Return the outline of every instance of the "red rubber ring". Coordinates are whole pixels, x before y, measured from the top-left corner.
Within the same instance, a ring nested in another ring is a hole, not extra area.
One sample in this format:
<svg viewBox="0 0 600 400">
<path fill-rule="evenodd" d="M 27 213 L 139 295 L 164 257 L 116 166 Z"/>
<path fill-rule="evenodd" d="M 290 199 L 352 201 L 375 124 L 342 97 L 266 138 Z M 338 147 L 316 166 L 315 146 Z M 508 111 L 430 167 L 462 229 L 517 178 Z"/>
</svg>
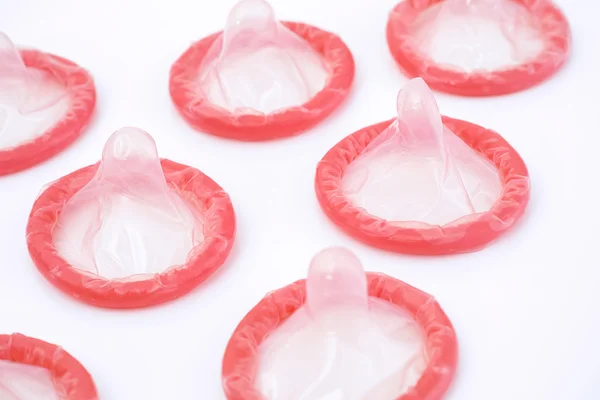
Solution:
<svg viewBox="0 0 600 400">
<path fill-rule="evenodd" d="M 20 54 L 26 66 L 44 71 L 50 74 L 68 89 L 71 99 L 71 106 L 67 114 L 49 130 L 32 140 L 12 148 L 0 150 L 0 176 L 9 174 L 29 168 L 46 160 L 65 149 L 79 137 L 89 123 L 96 103 L 96 93 L 93 79 L 87 71 L 70 61 L 54 55 L 34 50 L 20 50 Z"/>
<path fill-rule="evenodd" d="M 440 91 L 465 96 L 496 96 L 521 91 L 536 85 L 547 79 L 559 70 L 566 61 L 570 46 L 571 36 L 569 25 L 563 13 L 548 0 L 514 0 L 529 10 L 535 19 L 541 21 L 542 33 L 545 39 L 546 46 L 536 59 L 517 66 L 484 73 L 476 72 L 469 74 L 455 70 L 443 68 L 414 48 L 409 39 L 408 27 L 426 8 L 444 0 L 405 0 L 398 4 L 391 13 L 387 26 L 387 42 L 392 55 L 401 68 L 409 77 L 422 77 L 431 88 Z"/>
<path fill-rule="evenodd" d="M 515 223 L 523 214 L 530 196 L 530 187 L 527 167 L 519 155 L 499 134 L 468 122 L 447 117 L 442 117 L 444 125 L 464 141 L 467 145 L 492 162 L 498 169 L 503 186 L 502 195 L 492 206 L 489 211 L 460 219 L 442 226 L 429 225 L 425 228 L 403 227 L 367 213 L 364 209 L 353 205 L 344 195 L 340 185 L 346 168 L 367 146 L 370 142 L 391 124 L 394 120 L 382 122 L 362 129 L 350 135 L 335 145 L 318 164 L 315 181 L 315 188 L 318 200 L 325 213 L 333 222 L 355 238 L 373 246 L 396 252 L 412 254 L 433 255 L 458 253 L 476 250 L 481 248 L 498 237 Z"/>
<path fill-rule="evenodd" d="M 190 252 L 190 257 L 185 265 L 167 270 L 148 279 L 132 281 L 125 279 L 108 279 L 72 267 L 58 254 L 51 235 L 64 205 L 69 199 L 89 182 L 97 170 L 98 164 L 83 168 L 61 178 L 46 189 L 34 203 L 27 226 L 27 243 L 30 255 L 40 272 L 54 285 L 66 293 L 82 301 L 97 306 L 111 308 L 133 308 L 151 306 L 179 298 L 196 287 L 216 271 L 226 260 L 231 250 L 235 234 L 235 217 L 233 207 L 229 197 L 218 184 L 198 170 L 163 158 L 161 162 L 167 183 L 186 199 L 189 205 L 198 209 L 204 216 L 204 241 Z"/>
<path fill-rule="evenodd" d="M 79 362 L 63 349 L 55 345 L 19 334 L 0 335 L 0 360 L 8 361 L 23 364 L 45 368 L 51 373 L 55 386 L 60 393 L 65 395 L 65 399 L 74 400 L 98 400 L 96 387 L 90 374 Z"/>
<path fill-rule="evenodd" d="M 427 352 L 430 359 L 425 370 L 415 386 L 396 400 L 439 400 L 450 386 L 456 370 L 458 357 L 458 346 L 455 331 L 450 321 L 435 299 L 426 293 L 392 277 L 377 273 L 367 273 L 369 296 L 388 301 L 408 311 L 422 328 L 427 336 Z M 224 390 L 228 400 L 266 400 L 254 386 L 258 367 L 256 356 L 258 347 L 268 335 L 277 329 L 279 325 L 305 304 L 306 290 L 305 280 L 301 280 L 270 293 L 255 306 L 244 318 L 237 327 L 228 344 L 224 355 L 222 373 Z"/>
<path fill-rule="evenodd" d="M 222 137 L 247 141 L 263 141 L 295 135 L 312 127 L 332 113 L 346 98 L 353 81 L 355 66 L 351 52 L 338 36 L 306 24 L 291 22 L 281 22 L 289 29 L 307 41 L 316 51 L 322 55 L 327 65 L 332 66 L 332 74 L 327 86 L 306 103 L 301 106 L 287 109 L 264 115 L 237 115 L 212 104 L 205 98 L 187 88 L 197 75 L 199 65 L 215 40 L 221 36 L 222 32 L 211 35 L 195 43 L 173 64 L 170 74 L 170 93 L 175 106 L 181 114 L 194 128 Z"/>
</svg>

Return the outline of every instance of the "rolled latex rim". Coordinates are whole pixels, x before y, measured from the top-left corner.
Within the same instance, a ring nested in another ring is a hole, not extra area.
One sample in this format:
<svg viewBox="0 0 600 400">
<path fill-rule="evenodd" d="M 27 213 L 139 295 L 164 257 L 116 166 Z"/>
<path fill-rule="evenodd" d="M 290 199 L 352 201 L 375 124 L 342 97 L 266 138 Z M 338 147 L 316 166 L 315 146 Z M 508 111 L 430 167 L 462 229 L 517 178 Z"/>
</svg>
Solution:
<svg viewBox="0 0 600 400">
<path fill-rule="evenodd" d="M 90 374 L 78 361 L 63 349 L 55 345 L 19 334 L 0 335 L 0 360 L 44 368 L 50 372 L 55 385 L 60 385 L 60 389 L 64 391 L 66 399 L 89 400 L 94 400 L 98 399 L 96 387 Z"/>
<path fill-rule="evenodd" d="M 194 128 L 217 136 L 246 141 L 261 141 L 281 138 L 295 135 L 312 127 L 332 113 L 345 99 L 353 82 L 355 65 L 351 52 L 345 44 L 338 36 L 309 25 L 295 22 L 281 22 L 289 29 L 308 42 L 324 59 L 328 65 L 335 65 L 330 78 L 325 87 L 310 100 L 303 105 L 278 111 L 264 115 L 237 115 L 213 104 L 203 97 L 186 88 L 186 83 L 195 78 L 198 67 L 213 43 L 221 36 L 222 32 L 211 35 L 195 43 L 173 64 L 170 75 L 170 92 L 173 102 L 180 113 Z M 345 91 L 345 95 L 340 95 L 340 91 Z"/>
<path fill-rule="evenodd" d="M 215 272 L 226 260 L 231 250 L 235 234 L 235 217 L 233 207 L 228 196 L 218 184 L 198 170 L 163 158 L 161 163 L 168 186 L 175 186 L 180 195 L 189 200 L 188 205 L 199 208 L 204 215 L 204 241 L 190 252 L 187 263 L 181 266 L 174 266 L 161 273 L 142 280 L 122 279 L 106 279 L 98 275 L 77 269 L 72 266 L 58 254 L 52 238 L 52 231 L 60 216 L 64 204 L 94 176 L 98 164 L 86 167 L 61 178 L 46 189 L 34 203 L 27 226 L 27 243 L 30 254 L 37 268 L 51 283 L 64 292 L 92 305 L 110 308 L 133 308 L 150 306 L 166 302 L 181 297 L 199 285 Z"/>
<path fill-rule="evenodd" d="M 323 210 L 332 221 L 353 237 L 370 245 L 387 250 L 410 254 L 435 255 L 467 252 L 479 249 L 497 238 L 514 224 L 523 214 L 530 196 L 529 175 L 525 164 L 517 152 L 497 133 L 468 122 L 447 117 L 442 117 L 443 124 L 470 147 L 495 165 L 499 172 L 503 187 L 501 196 L 487 212 L 476 214 L 476 219 L 464 217 L 442 226 L 423 224 L 423 228 L 405 227 L 367 213 L 364 209 L 353 205 L 344 195 L 341 184 L 345 169 L 367 147 L 369 143 L 391 124 L 394 120 L 382 122 L 362 129 L 352 134 L 335 145 L 318 164 L 315 181 L 316 195 Z"/>
<path fill-rule="evenodd" d="M 62 119 L 46 132 L 32 140 L 8 149 L 0 150 L 0 175 L 5 175 L 23 170 L 45 161 L 63 150 L 76 140 L 82 133 L 89 123 L 96 103 L 96 92 L 93 79 L 88 72 L 71 61 L 54 55 L 34 50 L 21 50 L 20 54 L 26 66 L 47 72 L 61 83 L 68 89 L 71 105 Z"/>
<path fill-rule="evenodd" d="M 450 321 L 438 303 L 429 295 L 401 281 L 383 274 L 367 273 L 369 296 L 385 300 L 406 310 L 413 316 L 427 337 L 427 352 L 430 358 L 425 370 L 415 386 L 396 400 L 439 400 L 449 387 L 456 370 L 458 358 L 458 346 L 455 331 Z M 277 329 L 279 325 L 305 304 L 306 298 L 306 280 L 301 280 L 270 293 L 257 304 L 244 318 L 236 328 L 228 344 L 224 355 L 222 373 L 224 390 L 228 400 L 265 400 L 254 384 L 257 371 L 257 348 L 269 334 Z"/>
<path fill-rule="evenodd" d="M 428 0 L 422 1 L 404 0 L 393 9 L 387 24 L 387 41 L 390 52 L 401 68 L 410 77 L 422 77 L 432 89 L 462 96 L 496 96 L 521 91 L 536 85 L 547 79 L 558 71 L 566 61 L 569 50 L 571 37 L 569 25 L 563 13 L 549 1 L 514 0 L 529 10 L 535 18 L 545 22 L 541 24 L 546 42 L 546 47 L 535 59 L 512 68 L 505 68 L 492 71 L 467 73 L 457 70 L 443 68 L 417 50 L 407 39 L 410 37 L 407 31 L 406 24 L 412 21 L 428 7 L 445 0 Z"/>
</svg>

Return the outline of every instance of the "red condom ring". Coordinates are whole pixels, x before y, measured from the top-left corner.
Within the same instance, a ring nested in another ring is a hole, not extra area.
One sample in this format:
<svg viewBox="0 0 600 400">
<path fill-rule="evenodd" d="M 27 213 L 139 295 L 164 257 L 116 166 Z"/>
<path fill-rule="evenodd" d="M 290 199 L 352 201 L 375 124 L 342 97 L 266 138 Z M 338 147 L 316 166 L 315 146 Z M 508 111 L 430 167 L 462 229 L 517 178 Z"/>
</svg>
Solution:
<svg viewBox="0 0 600 400">
<path fill-rule="evenodd" d="M 218 136 L 247 141 L 259 141 L 282 138 L 297 134 L 312 127 L 332 113 L 345 99 L 353 82 L 355 65 L 351 52 L 338 36 L 306 24 L 294 22 L 278 22 L 274 20 L 266 23 L 270 30 L 275 23 L 282 29 L 286 28 L 305 41 L 320 55 L 328 68 L 330 75 L 323 88 L 304 104 L 267 113 L 234 113 L 210 102 L 205 93 L 198 91 L 194 84 L 199 74 L 199 68 L 213 45 L 222 42 L 223 32 L 213 34 L 195 43 L 173 64 L 170 74 L 170 94 L 175 105 L 183 117 L 195 128 Z M 269 7 L 266 3 L 259 1 L 261 7 Z M 254 16 L 250 15 L 250 23 L 255 23 Z M 250 0 L 249 6 L 257 6 Z M 243 0 L 237 8 L 245 5 Z M 232 15 L 235 17 L 235 7 Z"/>
<path fill-rule="evenodd" d="M 42 162 L 63 150 L 78 138 L 90 121 L 96 102 L 96 93 L 93 80 L 87 71 L 68 60 L 54 55 L 34 50 L 20 50 L 20 56 L 25 66 L 46 73 L 64 86 L 70 99 L 70 106 L 67 112 L 61 120 L 43 134 L 32 140 L 8 149 L 0 149 L 0 175 L 5 175 L 23 170 Z"/>
<path fill-rule="evenodd" d="M 204 240 L 190 251 L 184 265 L 170 268 L 160 273 L 151 274 L 147 279 L 107 279 L 99 275 L 72 267 L 60 254 L 53 240 L 53 234 L 64 207 L 70 199 L 95 177 L 100 163 L 80 169 L 58 180 L 45 189 L 34 203 L 27 226 L 27 242 L 30 255 L 40 272 L 54 285 L 64 292 L 92 305 L 111 308 L 131 308 L 155 305 L 178 298 L 189 292 L 203 282 L 224 263 L 232 247 L 235 234 L 235 217 L 233 207 L 228 196 L 218 184 L 197 169 L 162 158 L 160 163 L 166 184 L 180 196 L 185 199 L 194 212 L 203 216 Z M 124 128 L 113 135 L 121 134 L 140 133 L 149 137 L 145 132 L 129 128 Z"/>
<path fill-rule="evenodd" d="M 368 296 L 386 301 L 407 311 L 415 320 L 426 336 L 426 352 L 430 358 L 418 381 L 396 400 L 440 400 L 451 383 L 456 370 L 458 357 L 458 346 L 455 331 L 450 321 L 438 303 L 432 296 L 390 276 L 378 273 L 366 273 Z M 262 342 L 307 302 L 306 280 L 301 280 L 269 293 L 248 313 L 236 328 L 227 346 L 223 360 L 222 374 L 224 390 L 228 400 L 264 400 L 264 397 L 256 387 L 258 349 Z M 325 250 L 321 254 L 327 256 L 332 250 Z"/>
<path fill-rule="evenodd" d="M 76 400 L 97 400 L 98 396 L 93 380 L 89 373 L 75 358 L 58 346 L 19 334 L 0 335 L 0 360 L 29 365 L 44 368 L 51 373 L 55 387 L 60 394 L 64 394 L 65 399 Z"/>
<path fill-rule="evenodd" d="M 545 47 L 536 58 L 519 65 L 491 71 L 466 73 L 439 65 L 416 49 L 409 33 L 409 28 L 416 19 L 430 7 L 447 0 L 406 0 L 399 3 L 392 11 L 387 26 L 387 42 L 392 55 L 401 68 L 410 77 L 422 77 L 432 89 L 464 96 L 492 96 L 506 94 L 524 90 L 536 85 L 547 79 L 559 70 L 566 61 L 569 50 L 571 34 L 567 20 L 560 10 L 548 0 L 511 0 L 525 7 L 533 19 L 538 21 Z"/>
<path fill-rule="evenodd" d="M 409 223 L 383 219 L 371 214 L 351 201 L 342 189 L 342 179 L 347 169 L 379 135 L 393 128 L 397 120 L 385 121 L 362 129 L 345 138 L 328 151 L 316 168 L 315 188 L 318 200 L 323 210 L 332 221 L 352 236 L 370 245 L 395 252 L 426 255 L 460 253 L 478 249 L 497 238 L 514 224 L 524 212 L 529 199 L 530 191 L 528 172 L 525 164 L 517 152 L 497 133 L 466 121 L 442 117 L 443 126 L 459 138 L 469 147 L 497 168 L 501 185 L 498 198 L 483 212 L 472 212 L 442 225 L 404 220 Z M 433 121 L 440 118 L 433 98 L 421 100 L 413 95 L 423 89 L 416 78 L 399 94 L 399 100 L 408 98 L 411 109 L 418 110 L 420 102 L 431 102 L 434 108 Z M 428 108 L 416 112 L 416 116 L 406 115 L 406 122 L 418 120 Z M 423 134 L 427 128 L 424 124 L 410 134 Z M 407 142 L 411 137 L 404 137 Z"/>
</svg>

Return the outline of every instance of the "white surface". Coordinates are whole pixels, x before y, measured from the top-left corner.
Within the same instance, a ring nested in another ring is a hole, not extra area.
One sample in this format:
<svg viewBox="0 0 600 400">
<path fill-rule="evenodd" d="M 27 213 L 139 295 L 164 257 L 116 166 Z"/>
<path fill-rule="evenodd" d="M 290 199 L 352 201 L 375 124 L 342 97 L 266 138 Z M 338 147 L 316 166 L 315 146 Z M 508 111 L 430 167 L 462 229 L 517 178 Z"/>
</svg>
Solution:
<svg viewBox="0 0 600 400">
<path fill-rule="evenodd" d="M 70 58 L 89 69 L 97 82 L 98 104 L 95 119 L 86 134 L 65 152 L 43 164 L 22 173 L 0 178 L 0 332 L 19 332 L 64 346 L 91 371 L 103 400 L 224 399 L 220 383 L 222 354 L 230 335 L 241 318 L 269 291 L 305 276 L 311 256 L 328 245 L 344 245 L 355 251 L 366 269 L 386 272 L 436 296 L 454 323 L 460 343 L 460 367 L 447 400 L 599 399 L 600 344 L 597 339 L 600 322 L 600 264 L 598 250 L 592 247 L 598 235 L 598 174 L 600 69 L 598 4 L 587 0 L 559 0 L 573 28 L 574 49 L 570 62 L 555 78 L 527 92 L 498 98 L 476 99 L 437 95 L 441 112 L 498 130 L 526 159 L 532 179 L 532 199 L 525 217 L 511 233 L 481 252 L 451 257 L 413 257 L 387 253 L 358 243 L 336 229 L 319 209 L 312 186 L 316 164 L 329 148 L 350 132 L 394 116 L 396 91 L 408 80 L 399 72 L 388 51 L 384 33 L 387 14 L 396 1 L 273 0 L 279 17 L 304 21 L 340 34 L 354 53 L 357 64 L 356 84 L 348 102 L 325 122 L 300 137 L 268 143 L 247 143 L 224 140 L 192 130 L 174 110 L 167 89 L 170 64 L 195 40 L 221 28 L 234 1 L 155 1 L 1 0 L 0 26 L 17 44 L 25 44 Z M 233 251 L 226 265 L 202 286 L 182 299 L 163 306 L 143 310 L 115 311 L 92 308 L 59 292 L 38 273 L 29 258 L 24 237 L 27 215 L 42 185 L 100 158 L 103 144 L 112 132 L 125 125 L 141 126 L 155 137 L 160 155 L 200 168 L 231 194 L 240 225 Z"/>
</svg>

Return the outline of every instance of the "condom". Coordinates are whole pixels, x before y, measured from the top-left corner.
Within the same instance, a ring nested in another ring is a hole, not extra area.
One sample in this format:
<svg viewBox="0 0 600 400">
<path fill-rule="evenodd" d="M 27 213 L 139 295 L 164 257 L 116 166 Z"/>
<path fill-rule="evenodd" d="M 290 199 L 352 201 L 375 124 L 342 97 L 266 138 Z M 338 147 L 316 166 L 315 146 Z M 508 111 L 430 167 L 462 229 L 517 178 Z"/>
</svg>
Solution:
<svg viewBox="0 0 600 400">
<path fill-rule="evenodd" d="M 387 39 L 390 51 L 402 70 L 410 77 L 421 77 L 435 90 L 466 96 L 485 96 L 500 95 L 524 90 L 540 83 L 556 73 L 567 60 L 571 38 L 569 25 L 564 15 L 548 0 L 404 0 L 391 11 L 387 27 Z"/>
<path fill-rule="evenodd" d="M 263 0 L 242 0 L 231 11 L 224 31 L 209 36 L 193 44 L 173 65 L 170 74 L 170 94 L 175 105 L 183 117 L 196 129 L 220 136 L 247 141 L 269 140 L 294 135 L 308 129 L 322 120 L 337 108 L 349 92 L 354 76 L 354 61 L 350 51 L 340 38 L 333 34 L 309 25 L 295 22 L 279 22 L 269 4 Z"/>
<path fill-rule="evenodd" d="M 353 237 L 374 246 L 397 252 L 417 254 L 445 254 L 465 252 L 480 249 L 509 229 L 523 214 L 529 199 L 530 187 L 527 168 L 518 153 L 497 133 L 468 122 L 441 116 L 432 93 L 422 79 L 417 78 L 410 81 L 398 95 L 396 119 L 379 123 L 359 130 L 336 144 L 318 164 L 315 182 L 316 195 L 322 208 L 332 221 Z"/>
<path fill-rule="evenodd" d="M 97 392 L 93 381 L 87 370 L 75 359 L 68 353 L 61 348 L 37 339 L 30 338 L 20 334 L 0 335 L 0 400 L 98 400 Z"/>
<path fill-rule="evenodd" d="M 125 308 L 149 306 L 177 298 L 187 293 L 204 281 L 224 263 L 232 247 L 235 233 L 235 217 L 230 199 L 220 186 L 197 169 L 165 159 L 159 159 L 154 141 L 146 132 L 136 128 L 121 128 L 107 140 L 100 163 L 76 171 L 56 181 L 43 191 L 33 206 L 27 227 L 27 242 L 30 254 L 36 266 L 49 281 L 63 291 L 85 302 L 102 307 Z"/>
<path fill-rule="evenodd" d="M 261 400 L 300 399 L 311 400 L 335 398 L 347 400 L 440 399 L 451 383 L 456 369 L 458 354 L 456 334 L 450 321 L 433 297 L 401 281 L 380 273 L 365 273 L 359 261 L 353 253 L 343 248 L 329 248 L 317 254 L 312 260 L 307 278 L 270 293 L 251 310 L 236 328 L 226 348 L 223 363 L 223 385 L 228 400 Z"/>
<path fill-rule="evenodd" d="M 4 33 L 0 33 L 0 176 L 20 171 L 42 162 L 64 149 L 80 135 L 89 123 L 96 101 L 95 87 L 91 76 L 83 69 L 72 62 L 57 56 L 34 50 L 18 50 Z"/>
</svg>

